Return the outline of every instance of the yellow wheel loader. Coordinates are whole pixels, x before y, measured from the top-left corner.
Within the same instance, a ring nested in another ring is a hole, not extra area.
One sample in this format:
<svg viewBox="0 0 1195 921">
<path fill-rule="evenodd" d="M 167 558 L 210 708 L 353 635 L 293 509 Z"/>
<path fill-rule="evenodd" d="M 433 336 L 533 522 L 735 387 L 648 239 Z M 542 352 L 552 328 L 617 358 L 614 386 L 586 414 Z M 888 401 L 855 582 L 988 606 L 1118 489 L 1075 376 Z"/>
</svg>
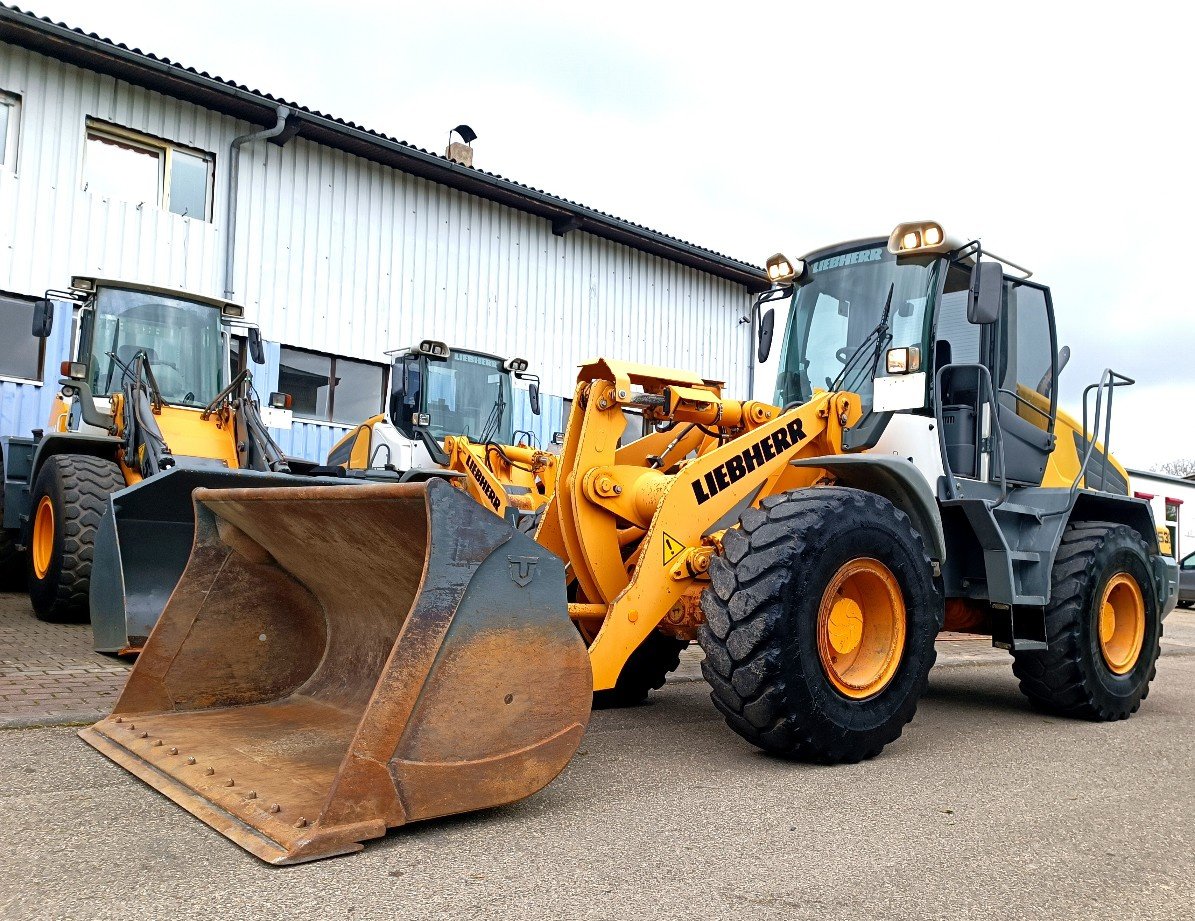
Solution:
<svg viewBox="0 0 1195 921">
<path fill-rule="evenodd" d="M 442 482 L 352 489 L 197 491 L 197 547 L 113 714 L 80 733 L 88 742 L 261 858 L 282 864 L 346 852 L 404 822 L 513 801 L 544 786 L 572 757 L 597 691 L 633 700 L 661 682 L 679 646 L 697 638 L 715 704 L 735 733 L 777 756 L 824 762 L 852 762 L 878 754 L 913 716 L 942 627 L 984 633 L 1010 652 L 1023 691 L 1041 708 L 1088 719 L 1119 720 L 1138 709 L 1153 676 L 1163 618 L 1175 605 L 1177 571 L 1159 549 L 1149 505 L 1128 495 L 1126 476 L 1108 452 L 1112 396 L 1128 379 L 1109 372 L 1088 390 L 1092 412 L 1080 424 L 1056 406 L 1060 357 L 1049 290 L 971 241 L 952 240 L 933 221 L 899 225 L 892 234 L 767 263 L 774 288 L 752 312 L 765 358 L 775 314 L 758 314 L 766 300 L 790 299 L 775 400 L 729 400 L 718 382 L 680 371 L 598 359 L 581 367 L 556 485 L 533 542 Z M 620 447 L 629 407 L 655 423 L 652 434 Z"/>
<path fill-rule="evenodd" d="M 527 380 L 531 413 L 540 415 L 539 376 L 529 373 L 525 359 L 509 359 L 469 350 L 451 349 L 443 341 L 423 340 L 418 346 L 393 352 L 388 413 L 370 417 L 342 438 L 329 452 L 326 465 L 353 474 L 399 473 L 405 482 L 451 471 L 455 483 L 500 517 L 507 517 L 522 530 L 533 530 L 555 487 L 555 455 L 532 446 L 533 434 L 513 429 L 513 379 Z"/>
<path fill-rule="evenodd" d="M 266 429 L 248 371 L 231 367 L 233 347 L 247 348 L 260 363 L 262 345 L 257 327 L 245 322 L 240 306 L 176 291 L 90 277 L 74 277 L 69 290 L 50 292 L 35 310 L 33 335 L 48 337 L 53 323 L 53 298 L 74 303 L 73 360 L 65 363 L 47 428 L 31 438 L 10 438 L 5 445 L 4 525 L 12 537 L 28 548 L 28 590 L 37 617 L 53 621 L 86 619 L 90 610 L 98 649 L 115 652 L 138 646 L 147 636 L 187 559 L 194 529 L 190 492 L 197 485 L 215 486 L 235 472 L 238 484 L 303 481 L 286 476 L 288 463 Z"/>
</svg>

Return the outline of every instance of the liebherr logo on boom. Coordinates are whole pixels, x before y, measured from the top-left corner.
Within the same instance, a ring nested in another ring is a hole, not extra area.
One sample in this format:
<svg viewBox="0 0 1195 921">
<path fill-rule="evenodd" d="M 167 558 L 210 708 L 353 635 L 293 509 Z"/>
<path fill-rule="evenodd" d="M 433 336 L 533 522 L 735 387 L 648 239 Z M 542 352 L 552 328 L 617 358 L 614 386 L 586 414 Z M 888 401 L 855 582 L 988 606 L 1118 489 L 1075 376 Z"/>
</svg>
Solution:
<svg viewBox="0 0 1195 921">
<path fill-rule="evenodd" d="M 498 511 L 501 505 L 501 500 L 479 467 L 471 454 L 466 454 L 465 459 L 466 466 L 483 493 L 492 505 L 495 511 Z"/>
<path fill-rule="evenodd" d="M 786 427 L 778 430 L 754 443 L 735 456 L 704 474 L 704 478 L 692 482 L 692 487 L 699 505 L 704 503 L 748 474 L 784 453 L 806 438 L 802 420 L 798 418 L 788 423 Z"/>
</svg>

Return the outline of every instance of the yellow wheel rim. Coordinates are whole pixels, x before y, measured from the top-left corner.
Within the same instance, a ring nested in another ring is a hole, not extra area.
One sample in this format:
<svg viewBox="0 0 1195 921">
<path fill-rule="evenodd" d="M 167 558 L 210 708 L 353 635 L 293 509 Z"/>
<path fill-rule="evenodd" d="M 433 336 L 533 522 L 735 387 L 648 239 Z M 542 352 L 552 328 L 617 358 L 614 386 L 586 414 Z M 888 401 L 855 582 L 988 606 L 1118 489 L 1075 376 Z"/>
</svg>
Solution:
<svg viewBox="0 0 1195 921">
<path fill-rule="evenodd" d="M 31 552 L 35 574 L 38 579 L 44 579 L 49 569 L 55 543 L 55 519 L 52 501 L 49 496 L 43 496 L 38 505 L 35 517 Z"/>
<path fill-rule="evenodd" d="M 1098 627 L 1100 648 L 1105 663 L 1114 674 L 1121 675 L 1128 673 L 1137 663 L 1143 646 L 1145 627 L 1145 609 L 1142 591 L 1136 580 L 1127 573 L 1121 572 L 1114 575 L 1105 586 L 1098 610 Z"/>
<path fill-rule="evenodd" d="M 819 656 L 823 670 L 836 690 L 850 699 L 864 699 L 879 693 L 890 683 L 901 662 L 906 638 L 906 611 L 900 587 L 892 572 L 880 561 L 870 558 L 858 558 L 847 563 L 838 570 L 823 594 L 819 609 L 817 631 Z"/>
</svg>

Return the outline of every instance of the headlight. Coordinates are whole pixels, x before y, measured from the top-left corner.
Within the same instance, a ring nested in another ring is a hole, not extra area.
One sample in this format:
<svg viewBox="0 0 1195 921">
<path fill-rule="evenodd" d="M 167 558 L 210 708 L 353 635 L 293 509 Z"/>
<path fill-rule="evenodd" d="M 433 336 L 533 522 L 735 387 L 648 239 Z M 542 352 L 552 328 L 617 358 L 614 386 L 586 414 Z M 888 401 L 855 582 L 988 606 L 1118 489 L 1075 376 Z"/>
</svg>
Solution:
<svg viewBox="0 0 1195 921">
<path fill-rule="evenodd" d="M 886 356 L 886 367 L 888 374 L 901 374 L 919 371 L 921 367 L 920 347 L 911 346 L 888 349 Z"/>
<path fill-rule="evenodd" d="M 918 253 L 941 253 L 952 249 L 952 244 L 948 241 L 941 225 L 932 221 L 920 221 L 899 224 L 889 237 L 888 248 L 892 254 L 903 255 Z"/>
<path fill-rule="evenodd" d="M 765 262 L 768 279 L 773 285 L 780 285 L 792 283 L 801 277 L 805 270 L 805 263 L 801 260 L 790 260 L 781 253 L 776 253 Z"/>
</svg>

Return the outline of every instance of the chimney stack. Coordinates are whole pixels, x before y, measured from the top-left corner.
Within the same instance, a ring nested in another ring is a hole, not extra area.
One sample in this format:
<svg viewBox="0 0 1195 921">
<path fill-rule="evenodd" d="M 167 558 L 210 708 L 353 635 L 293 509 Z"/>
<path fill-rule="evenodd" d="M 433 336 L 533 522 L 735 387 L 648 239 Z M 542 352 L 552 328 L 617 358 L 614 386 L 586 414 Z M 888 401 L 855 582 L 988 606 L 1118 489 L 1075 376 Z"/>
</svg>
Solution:
<svg viewBox="0 0 1195 921">
<path fill-rule="evenodd" d="M 472 142 L 477 136 L 470 126 L 461 123 L 449 132 L 449 143 L 445 152 L 445 157 L 453 162 L 469 167 L 473 166 L 473 150 L 471 146 Z M 459 141 L 453 139 L 454 133 L 460 137 Z"/>
</svg>

